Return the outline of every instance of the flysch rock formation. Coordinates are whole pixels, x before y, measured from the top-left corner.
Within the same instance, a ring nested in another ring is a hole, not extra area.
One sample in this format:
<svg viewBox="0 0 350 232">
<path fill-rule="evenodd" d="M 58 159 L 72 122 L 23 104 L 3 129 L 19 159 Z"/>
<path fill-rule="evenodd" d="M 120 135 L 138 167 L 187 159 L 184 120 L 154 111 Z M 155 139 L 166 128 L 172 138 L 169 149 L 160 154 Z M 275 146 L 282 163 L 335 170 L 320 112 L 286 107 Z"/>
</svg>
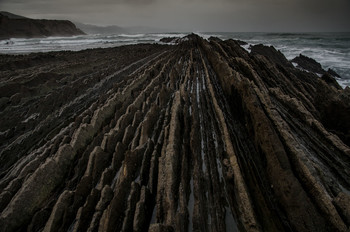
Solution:
<svg viewBox="0 0 350 232">
<path fill-rule="evenodd" d="M 216 38 L 205 40 L 192 33 L 176 45 L 135 45 L 104 49 L 97 49 L 74 52 L 56 52 L 16 56 L 0 55 L 1 132 L 0 171 L 0 231 L 243 231 L 348 231 L 350 223 L 350 157 L 349 140 L 350 90 L 331 85 L 319 76 L 296 68 L 271 46 L 266 56 L 258 51 L 249 53 L 233 40 L 222 41 Z"/>
</svg>

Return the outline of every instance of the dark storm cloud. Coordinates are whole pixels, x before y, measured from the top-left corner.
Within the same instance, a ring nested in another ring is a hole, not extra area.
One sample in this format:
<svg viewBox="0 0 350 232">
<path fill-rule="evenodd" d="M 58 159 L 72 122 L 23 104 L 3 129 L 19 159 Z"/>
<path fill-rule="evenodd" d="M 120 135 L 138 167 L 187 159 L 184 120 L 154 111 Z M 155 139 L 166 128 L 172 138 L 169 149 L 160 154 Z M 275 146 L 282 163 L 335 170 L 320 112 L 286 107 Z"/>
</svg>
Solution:
<svg viewBox="0 0 350 232">
<path fill-rule="evenodd" d="M 140 25 L 158 27 L 171 30 L 194 31 L 349 31 L 350 13 L 350 0 L 344 0 L 246 0 L 124 0 L 0 0 L 0 9 L 29 17 L 40 18 L 58 18 L 96 24 L 114 24 L 124 26 L 135 26 Z"/>
</svg>

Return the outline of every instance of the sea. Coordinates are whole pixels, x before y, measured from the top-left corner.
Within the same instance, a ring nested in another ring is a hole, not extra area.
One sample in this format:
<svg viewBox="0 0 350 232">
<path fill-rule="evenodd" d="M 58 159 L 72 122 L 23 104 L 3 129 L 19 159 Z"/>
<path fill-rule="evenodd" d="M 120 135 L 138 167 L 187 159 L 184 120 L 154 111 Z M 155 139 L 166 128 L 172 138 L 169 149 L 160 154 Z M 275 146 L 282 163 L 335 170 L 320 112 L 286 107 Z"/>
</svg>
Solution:
<svg viewBox="0 0 350 232">
<path fill-rule="evenodd" d="M 271 45 L 280 51 L 290 60 L 301 54 L 312 58 L 319 62 L 326 71 L 329 68 L 335 70 L 342 78 L 337 78 L 338 83 L 344 88 L 350 85 L 350 33 L 249 33 L 245 32 L 239 33 L 224 33 L 194 32 L 206 39 L 214 36 L 223 39 L 238 39 L 248 43 L 245 47 L 249 52 L 249 46 L 258 44 Z M 14 38 L 7 40 L 0 40 L 0 54 L 23 54 L 35 52 L 43 52 L 69 50 L 74 51 L 93 48 L 103 48 L 133 44 L 148 43 L 161 43 L 160 39 L 164 37 L 183 37 L 190 33 L 145 33 L 143 34 L 118 34 L 104 35 L 100 34 L 69 37 L 54 37 L 26 39 Z"/>
</svg>

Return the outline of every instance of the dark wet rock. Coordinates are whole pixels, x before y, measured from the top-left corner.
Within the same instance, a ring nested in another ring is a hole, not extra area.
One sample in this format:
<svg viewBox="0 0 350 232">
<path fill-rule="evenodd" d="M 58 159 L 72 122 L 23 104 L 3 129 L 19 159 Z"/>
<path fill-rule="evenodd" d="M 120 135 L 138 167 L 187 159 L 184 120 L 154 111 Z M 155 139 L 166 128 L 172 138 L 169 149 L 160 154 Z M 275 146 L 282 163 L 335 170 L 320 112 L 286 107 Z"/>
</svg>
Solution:
<svg viewBox="0 0 350 232">
<path fill-rule="evenodd" d="M 62 194 L 61 194 L 51 212 L 50 217 L 47 221 L 44 230 L 45 232 L 54 231 L 59 231 L 61 226 L 62 226 L 62 221 L 65 215 L 73 201 L 73 192 L 65 190 Z"/>
<path fill-rule="evenodd" d="M 4 109 L 8 103 L 9 102 L 9 98 L 7 97 L 1 97 L 0 100 L 0 109 Z"/>
<path fill-rule="evenodd" d="M 20 93 L 15 93 L 17 94 L 12 95 L 9 100 L 11 103 L 11 104 L 16 105 L 20 103 L 22 96 Z"/>
<path fill-rule="evenodd" d="M 328 84 L 331 86 L 335 87 L 337 89 L 342 89 L 342 88 L 336 80 L 332 74 L 331 76 L 329 72 L 327 72 L 321 76 L 322 80 L 323 80 Z"/>
<path fill-rule="evenodd" d="M 322 79 L 323 79 L 328 83 L 332 85 L 337 88 L 341 87 L 339 85 L 334 78 L 341 78 L 338 73 L 336 73 L 333 69 L 329 68 L 327 71 L 323 69 L 320 63 L 313 59 L 308 57 L 301 54 L 298 56 L 291 60 L 291 62 L 297 63 L 297 67 L 307 71 L 321 75 L 322 75 Z"/>
<path fill-rule="evenodd" d="M 336 206 L 339 210 L 342 216 L 347 223 L 350 224 L 350 195 L 346 194 L 347 193 L 340 192 L 336 198 L 335 197 L 334 202 Z"/>
<path fill-rule="evenodd" d="M 161 38 L 160 41 L 160 42 L 167 43 L 177 43 L 179 41 L 180 37 L 163 37 L 165 38 Z"/>
<path fill-rule="evenodd" d="M 77 52 L 58 52 L 17 56 L 0 55 L 0 93 L 2 101 L 0 128 L 0 231 L 223 231 L 347 231 L 349 227 L 350 153 L 350 89 L 341 89 L 329 72 L 320 76 L 293 67 L 280 52 L 273 48 L 261 45 L 253 46 L 251 54 L 242 48 L 239 41 L 214 38 L 205 41 L 194 33 L 179 40 L 177 45 L 136 45 L 105 49 L 94 49 Z"/>
<path fill-rule="evenodd" d="M 248 43 L 244 41 L 240 40 L 233 40 L 236 41 L 239 45 L 243 46 L 241 45 L 247 45 Z"/>
<path fill-rule="evenodd" d="M 292 65 L 281 52 L 276 50 L 273 46 L 267 46 L 260 44 L 249 47 L 251 48 L 251 54 L 257 54 L 265 56 L 267 58 L 271 61 L 285 67 L 292 67 Z"/>
<path fill-rule="evenodd" d="M 152 197 L 148 188 L 144 186 L 141 188 L 140 199 L 135 208 L 135 215 L 133 223 L 133 230 L 136 231 L 142 231 L 149 226 L 149 221 L 151 220 L 152 212 Z"/>
<path fill-rule="evenodd" d="M 290 61 L 296 63 L 298 66 L 299 67 L 310 72 L 312 72 L 318 74 L 325 74 L 326 72 L 322 67 L 320 63 L 319 63 L 313 59 L 308 57 L 301 54 L 297 57 L 296 57 Z"/>
<path fill-rule="evenodd" d="M 93 213 L 94 215 L 96 205 L 100 197 L 100 192 L 96 189 L 94 188 L 86 199 L 85 203 L 82 207 L 81 206 L 77 212 L 77 213 L 74 226 L 73 231 L 86 231 L 89 227 Z"/>
<path fill-rule="evenodd" d="M 44 208 L 35 213 L 30 224 L 29 225 L 27 231 L 40 231 L 45 225 L 51 213 L 51 209 L 47 208 Z"/>
<path fill-rule="evenodd" d="M 334 70 L 330 68 L 327 70 L 327 74 L 328 73 L 332 76 L 334 77 L 341 78 L 339 74 L 334 71 Z"/>
<path fill-rule="evenodd" d="M 170 226 L 168 226 L 160 224 L 152 224 L 149 229 L 148 232 L 174 232 L 175 230 Z"/>
<path fill-rule="evenodd" d="M 209 41 L 214 41 L 218 42 L 222 41 L 220 38 L 211 36 L 211 37 L 208 38 Z"/>
<path fill-rule="evenodd" d="M 317 105 L 323 125 L 333 133 L 340 137 L 349 147 L 350 145 L 350 124 L 349 120 L 347 120 L 350 113 L 350 91 L 345 90 L 335 94 L 330 93 L 335 91 L 334 90 L 330 90 L 324 86 L 321 88 L 319 88 L 319 91 L 316 96 L 316 101 L 320 103 Z"/>
</svg>

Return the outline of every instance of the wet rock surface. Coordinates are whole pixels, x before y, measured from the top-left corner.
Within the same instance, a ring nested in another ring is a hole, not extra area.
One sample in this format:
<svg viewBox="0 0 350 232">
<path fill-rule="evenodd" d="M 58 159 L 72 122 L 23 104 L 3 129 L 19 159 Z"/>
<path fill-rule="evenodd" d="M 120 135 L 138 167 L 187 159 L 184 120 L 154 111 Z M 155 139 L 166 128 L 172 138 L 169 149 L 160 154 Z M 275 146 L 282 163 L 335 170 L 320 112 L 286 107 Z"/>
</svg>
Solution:
<svg viewBox="0 0 350 232">
<path fill-rule="evenodd" d="M 0 231 L 347 231 L 349 227 L 350 195 L 349 103 L 350 91 L 337 88 L 323 78 L 295 68 L 284 56 L 273 48 L 261 46 L 249 53 L 233 40 L 222 41 L 212 38 L 208 41 L 191 34 L 177 45 L 136 45 L 105 49 L 96 49 L 77 52 L 58 52 L 17 56 L 0 55 L 0 92 L 1 96 L 0 151 Z"/>
<path fill-rule="evenodd" d="M 293 62 L 297 64 L 297 67 L 303 69 L 307 71 L 321 75 L 330 75 L 334 77 L 340 77 L 334 70 L 329 68 L 327 71 L 323 69 L 320 63 L 319 63 L 315 60 L 309 57 L 308 57 L 301 54 L 300 55 L 291 60 L 291 62 Z"/>
<path fill-rule="evenodd" d="M 167 43 L 177 43 L 179 41 L 180 37 L 163 37 L 165 38 L 161 38 L 160 41 L 160 42 Z"/>
<path fill-rule="evenodd" d="M 324 74 L 325 72 L 325 71 L 322 67 L 320 63 L 313 59 L 308 57 L 301 54 L 293 59 L 292 58 L 292 62 L 294 62 L 300 67 L 308 71 L 315 73 Z"/>
</svg>

